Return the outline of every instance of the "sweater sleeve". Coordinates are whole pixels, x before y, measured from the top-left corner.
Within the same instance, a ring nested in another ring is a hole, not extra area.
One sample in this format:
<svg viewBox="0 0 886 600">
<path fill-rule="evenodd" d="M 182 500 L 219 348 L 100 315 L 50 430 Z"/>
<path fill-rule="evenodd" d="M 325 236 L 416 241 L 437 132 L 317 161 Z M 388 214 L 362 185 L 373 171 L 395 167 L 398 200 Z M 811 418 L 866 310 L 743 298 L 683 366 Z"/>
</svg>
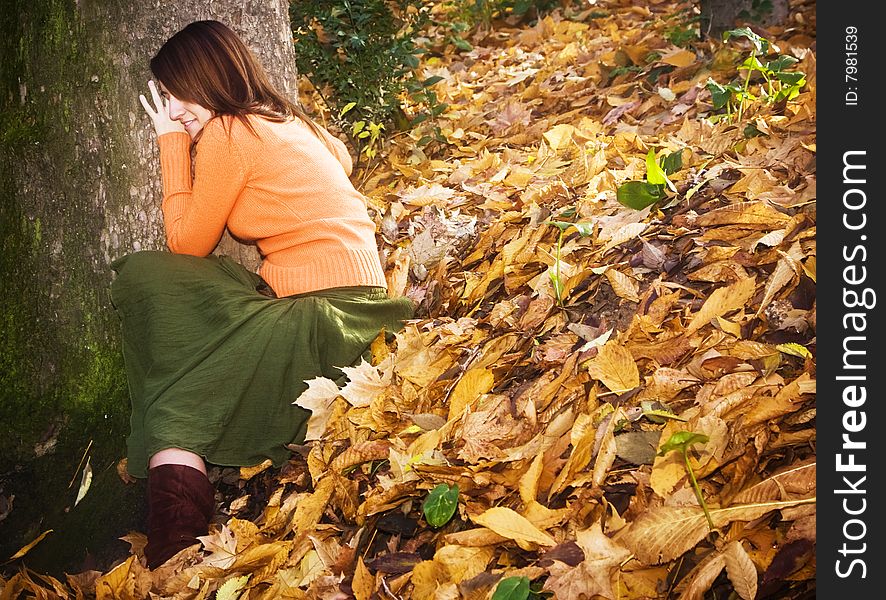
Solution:
<svg viewBox="0 0 886 600">
<path fill-rule="evenodd" d="M 193 182 L 190 176 L 189 136 L 185 133 L 169 133 L 159 137 L 164 196 L 162 207 L 168 247 L 174 253 L 206 256 L 212 252 L 221 238 L 233 206 L 246 184 L 246 167 L 234 139 L 230 139 L 219 121 L 209 121 L 197 146 Z"/>
</svg>

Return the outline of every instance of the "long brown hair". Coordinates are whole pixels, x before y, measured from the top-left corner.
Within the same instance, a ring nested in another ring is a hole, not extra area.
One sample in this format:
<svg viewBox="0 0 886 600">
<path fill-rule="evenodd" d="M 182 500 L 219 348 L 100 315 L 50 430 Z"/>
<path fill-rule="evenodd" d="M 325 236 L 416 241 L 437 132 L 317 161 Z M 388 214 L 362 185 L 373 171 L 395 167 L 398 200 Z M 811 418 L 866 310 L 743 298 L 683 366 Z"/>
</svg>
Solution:
<svg viewBox="0 0 886 600">
<path fill-rule="evenodd" d="M 317 136 L 323 139 L 316 125 L 302 109 L 273 86 L 260 62 L 233 30 L 217 20 L 203 20 L 190 23 L 167 40 L 150 61 L 150 68 L 155 77 L 178 99 L 197 104 L 211 111 L 214 116 L 231 115 L 242 121 L 250 131 L 255 132 L 246 115 L 255 114 L 278 123 L 296 117 L 305 122 Z"/>
</svg>

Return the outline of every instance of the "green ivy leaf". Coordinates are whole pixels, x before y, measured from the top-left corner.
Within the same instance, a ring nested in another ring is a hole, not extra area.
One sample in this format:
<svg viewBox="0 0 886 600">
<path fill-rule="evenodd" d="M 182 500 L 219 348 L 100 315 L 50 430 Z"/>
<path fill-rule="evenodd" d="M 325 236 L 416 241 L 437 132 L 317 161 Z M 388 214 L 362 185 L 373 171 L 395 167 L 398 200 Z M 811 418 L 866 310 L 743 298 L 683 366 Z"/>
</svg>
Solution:
<svg viewBox="0 0 886 600">
<path fill-rule="evenodd" d="M 772 72 L 784 71 L 798 63 L 798 59 L 787 55 L 781 55 L 774 60 L 767 63 L 766 66 Z"/>
<path fill-rule="evenodd" d="M 743 27 L 724 32 L 722 38 L 724 42 L 728 41 L 731 37 L 744 37 L 751 41 L 755 48 L 757 53 L 768 53 L 770 45 L 769 40 L 760 36 L 747 27 Z"/>
<path fill-rule="evenodd" d="M 641 210 L 651 205 L 660 200 L 664 197 L 664 185 L 655 185 L 642 181 L 628 181 L 617 188 L 617 200 L 623 205 L 636 210 Z"/>
<path fill-rule="evenodd" d="M 430 493 L 423 503 L 423 513 L 428 523 L 433 527 L 441 527 L 447 523 L 452 517 L 457 509 L 459 489 L 457 485 L 449 486 L 446 484 L 438 484 Z"/>
<path fill-rule="evenodd" d="M 682 151 L 679 150 L 661 158 L 661 166 L 665 173 L 665 174 L 669 175 L 679 171 L 682 167 Z"/>
<path fill-rule="evenodd" d="M 530 584 L 529 579 L 525 576 L 519 577 L 508 577 L 501 580 L 497 586 L 491 600 L 525 600 L 529 597 L 530 591 Z"/>
<path fill-rule="evenodd" d="M 717 111 L 727 105 L 733 94 L 731 88 L 724 86 L 709 78 L 705 86 L 711 93 L 713 106 Z"/>
</svg>

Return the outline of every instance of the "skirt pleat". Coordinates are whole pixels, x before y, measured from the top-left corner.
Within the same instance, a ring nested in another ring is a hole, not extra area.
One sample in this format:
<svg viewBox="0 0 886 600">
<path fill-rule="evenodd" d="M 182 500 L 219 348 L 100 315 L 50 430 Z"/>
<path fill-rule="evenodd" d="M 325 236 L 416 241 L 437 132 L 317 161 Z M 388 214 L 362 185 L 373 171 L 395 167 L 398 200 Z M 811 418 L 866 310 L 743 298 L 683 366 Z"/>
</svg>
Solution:
<svg viewBox="0 0 886 600">
<path fill-rule="evenodd" d="M 159 251 L 141 251 L 119 258 L 112 266 L 117 274 L 111 285 L 111 298 L 122 320 L 123 351 L 132 406 L 131 430 L 127 440 L 127 469 L 135 477 L 146 477 L 149 456 L 166 448 L 180 448 L 194 452 L 213 465 L 252 466 L 269 459 L 278 467 L 290 457 L 286 444 L 303 442 L 310 412 L 292 404 L 313 377 L 324 376 L 343 384 L 342 368 L 368 357 L 369 346 L 381 330 L 395 333 L 412 314 L 413 303 L 405 298 L 390 299 L 383 288 L 367 287 L 337 288 L 282 298 L 269 297 L 257 291 L 263 280 L 228 257 L 196 257 Z"/>
</svg>

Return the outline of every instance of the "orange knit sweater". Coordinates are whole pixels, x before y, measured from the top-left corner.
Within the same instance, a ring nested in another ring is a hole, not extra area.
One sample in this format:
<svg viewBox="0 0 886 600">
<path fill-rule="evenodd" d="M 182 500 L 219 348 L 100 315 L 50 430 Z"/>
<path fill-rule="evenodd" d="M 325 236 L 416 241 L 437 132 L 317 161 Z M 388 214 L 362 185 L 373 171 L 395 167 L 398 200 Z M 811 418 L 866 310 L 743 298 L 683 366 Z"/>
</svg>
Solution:
<svg viewBox="0 0 886 600">
<path fill-rule="evenodd" d="M 197 144 L 193 179 L 191 174 L 190 139 L 186 132 L 167 133 L 158 137 L 163 185 L 163 211 L 168 247 L 174 253 L 207 256 L 215 249 L 226 227 L 239 241 L 256 244 L 263 259 L 258 272 L 279 297 L 341 286 L 387 286 L 376 245 L 375 227 L 366 210 L 366 201 L 348 179 L 353 165 L 344 144 L 324 130 L 322 141 L 300 119 L 278 124 L 253 115 L 249 117 L 258 135 L 253 135 L 240 120 L 227 116 L 209 120 Z"/>
</svg>

